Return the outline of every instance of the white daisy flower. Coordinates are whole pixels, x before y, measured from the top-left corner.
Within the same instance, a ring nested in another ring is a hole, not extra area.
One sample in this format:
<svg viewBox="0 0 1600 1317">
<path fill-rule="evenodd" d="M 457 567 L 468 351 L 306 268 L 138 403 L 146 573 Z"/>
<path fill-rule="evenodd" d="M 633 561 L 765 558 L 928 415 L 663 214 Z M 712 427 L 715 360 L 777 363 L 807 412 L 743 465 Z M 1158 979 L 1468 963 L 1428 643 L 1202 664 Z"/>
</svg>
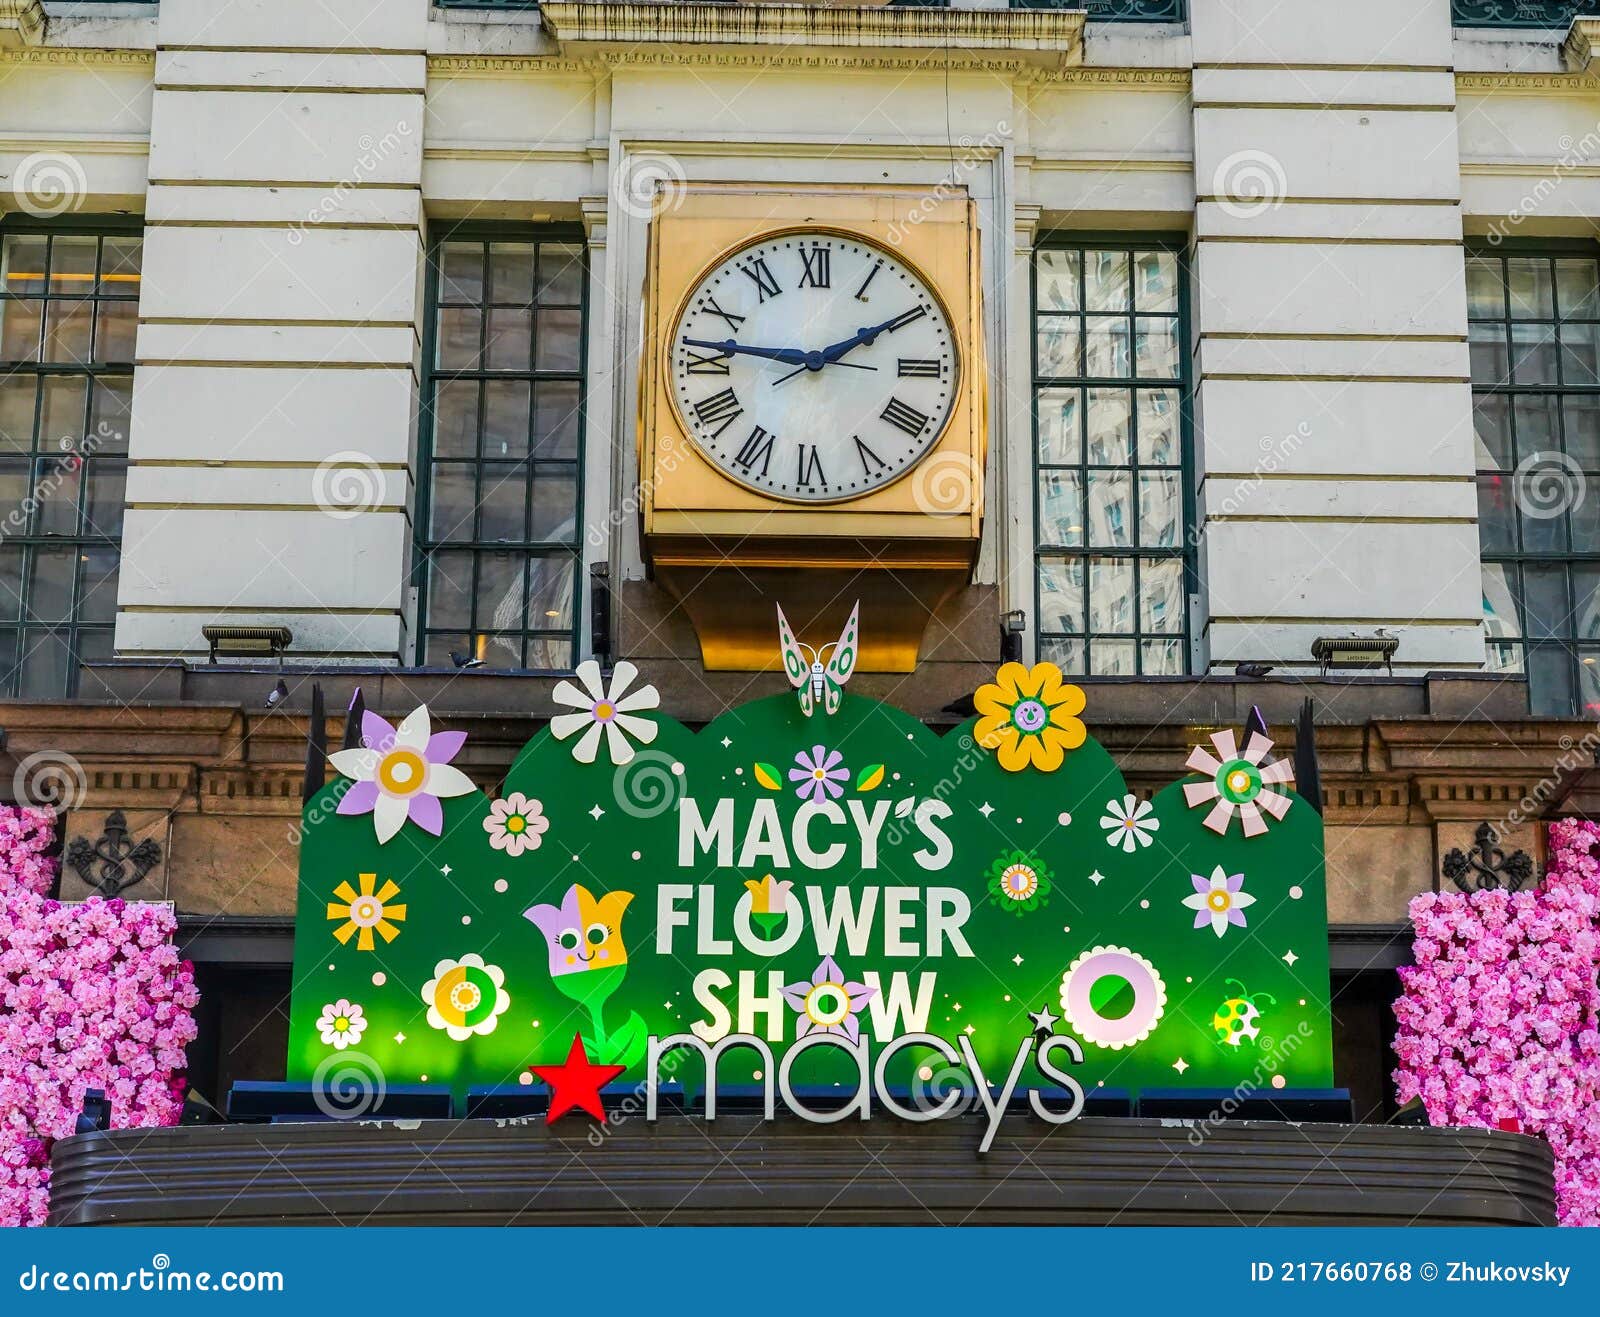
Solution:
<svg viewBox="0 0 1600 1317">
<path fill-rule="evenodd" d="M 553 717 L 550 726 L 554 737 L 564 740 L 583 729 L 583 734 L 573 748 L 573 758 L 582 763 L 594 763 L 603 733 L 606 739 L 609 758 L 614 765 L 627 764 L 635 756 L 630 738 L 646 745 L 654 741 L 658 725 L 650 719 L 634 716 L 639 711 L 658 708 L 659 696 L 655 686 L 644 684 L 630 694 L 626 693 L 638 674 L 636 666 L 626 660 L 616 663 L 608 691 L 598 663 L 590 659 L 576 667 L 575 675 L 583 690 L 566 679 L 557 684 L 552 694 L 557 702 L 582 711 Z"/>
<path fill-rule="evenodd" d="M 1152 843 L 1152 833 L 1159 829 L 1159 820 L 1149 816 L 1153 813 L 1153 805 L 1147 801 L 1140 801 L 1133 793 L 1125 794 L 1120 803 L 1115 800 L 1108 801 L 1105 807 L 1106 813 L 1098 822 L 1107 833 L 1106 839 L 1109 845 L 1120 848 L 1127 853 L 1133 853 L 1136 846 L 1147 847 Z"/>
</svg>

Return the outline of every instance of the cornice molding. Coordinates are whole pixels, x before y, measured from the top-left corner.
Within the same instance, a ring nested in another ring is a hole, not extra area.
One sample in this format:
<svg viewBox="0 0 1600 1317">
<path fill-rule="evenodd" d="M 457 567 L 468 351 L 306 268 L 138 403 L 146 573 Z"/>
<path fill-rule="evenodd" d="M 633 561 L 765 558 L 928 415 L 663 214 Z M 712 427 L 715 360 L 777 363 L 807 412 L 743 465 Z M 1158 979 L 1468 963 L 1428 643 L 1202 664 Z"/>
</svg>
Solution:
<svg viewBox="0 0 1600 1317">
<path fill-rule="evenodd" d="M 1475 73 L 1456 73 L 1455 80 L 1457 92 L 1476 92 L 1481 93 L 1514 92 L 1568 96 L 1591 95 L 1600 90 L 1600 76 L 1586 72 L 1502 73 Z"/>
<path fill-rule="evenodd" d="M 29 46 L 21 48 L 6 48 L 0 38 L 0 65 L 68 66 L 87 67 L 115 67 L 153 69 L 155 62 L 155 52 L 150 50 L 84 48 L 53 46 Z M 4 31 L 4 16 L 0 13 L 0 31 Z"/>
</svg>

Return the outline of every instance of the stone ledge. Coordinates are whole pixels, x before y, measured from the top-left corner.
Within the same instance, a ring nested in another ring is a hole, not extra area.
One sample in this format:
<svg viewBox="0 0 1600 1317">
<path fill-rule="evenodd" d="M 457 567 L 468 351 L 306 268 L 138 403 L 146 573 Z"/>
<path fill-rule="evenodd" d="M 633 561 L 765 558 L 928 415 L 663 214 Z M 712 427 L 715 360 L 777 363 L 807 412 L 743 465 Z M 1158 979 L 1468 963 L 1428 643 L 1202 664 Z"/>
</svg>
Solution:
<svg viewBox="0 0 1600 1317">
<path fill-rule="evenodd" d="M 1037 54 L 1058 68 L 1082 63 L 1085 10 L 958 10 L 916 7 L 855 7 L 762 3 L 662 3 L 657 0 L 601 2 L 594 0 L 546 0 L 539 11 L 544 29 L 566 54 L 582 48 L 660 43 L 689 46 L 802 47 L 946 51 L 954 49 L 969 57 L 988 50 L 1014 55 Z"/>
<path fill-rule="evenodd" d="M 0 0 L 0 48 L 37 45 L 45 38 L 46 18 L 40 0 Z"/>
</svg>

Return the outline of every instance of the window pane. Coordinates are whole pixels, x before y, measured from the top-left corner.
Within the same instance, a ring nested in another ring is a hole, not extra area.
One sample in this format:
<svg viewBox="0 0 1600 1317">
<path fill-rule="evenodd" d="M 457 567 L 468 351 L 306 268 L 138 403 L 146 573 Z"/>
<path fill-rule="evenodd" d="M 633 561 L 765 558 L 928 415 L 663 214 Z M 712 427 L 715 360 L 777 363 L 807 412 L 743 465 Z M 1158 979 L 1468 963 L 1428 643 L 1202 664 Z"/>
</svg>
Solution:
<svg viewBox="0 0 1600 1317">
<path fill-rule="evenodd" d="M 1040 639 L 1039 652 L 1041 660 L 1055 663 L 1065 675 L 1083 675 L 1085 671 L 1085 647 L 1082 641 L 1051 637 Z"/>
<path fill-rule="evenodd" d="M 1600 396 L 1592 394 L 1563 395 L 1561 399 L 1566 452 L 1585 470 L 1600 470 Z"/>
<path fill-rule="evenodd" d="M 1511 328 L 1512 378 L 1517 385 L 1555 384 L 1557 380 L 1555 333 L 1553 326 L 1542 324 L 1513 324 Z"/>
<path fill-rule="evenodd" d="M 91 359 L 91 348 L 95 303 L 87 300 L 52 300 L 46 303 L 45 335 L 42 361 L 65 364 L 87 364 Z"/>
<path fill-rule="evenodd" d="M 531 385 L 527 380 L 494 380 L 484 384 L 484 428 L 482 454 L 485 458 L 520 458 L 527 455 Z"/>
<path fill-rule="evenodd" d="M 1518 461 L 1526 462 L 1536 454 L 1557 454 L 1560 448 L 1559 413 L 1556 394 L 1515 395 L 1512 399 Z"/>
<path fill-rule="evenodd" d="M 1133 597 L 1134 585 L 1134 571 L 1132 558 L 1092 558 L 1089 564 L 1089 582 L 1090 631 L 1097 633 L 1131 633 L 1134 629 Z M 1096 655 L 1096 671 L 1103 670 L 1099 667 Z"/>
<path fill-rule="evenodd" d="M 1141 378 L 1175 379 L 1179 373 L 1179 349 L 1176 320 L 1140 316 L 1136 321 L 1136 333 L 1137 373 Z"/>
<path fill-rule="evenodd" d="M 1091 643 L 1092 663 L 1096 674 L 1112 676 L 1135 675 L 1136 643 L 1130 640 L 1112 640 L 1096 638 Z"/>
<path fill-rule="evenodd" d="M 1080 253 L 1076 250 L 1041 250 L 1036 255 L 1036 308 L 1040 311 L 1079 310 L 1079 279 Z"/>
<path fill-rule="evenodd" d="M 1504 287 L 1499 258 L 1473 257 L 1467 260 L 1467 281 L 1468 315 L 1476 318 L 1505 316 Z"/>
<path fill-rule="evenodd" d="M 1081 363 L 1079 333 L 1080 321 L 1075 317 L 1041 317 L 1038 322 L 1037 339 L 1037 370 L 1040 377 L 1053 378 L 1079 376 Z"/>
<path fill-rule="evenodd" d="M 122 532 L 125 503 L 126 463 L 123 459 L 96 457 L 87 462 L 86 496 L 84 529 L 86 534 L 98 536 L 119 538 Z"/>
<path fill-rule="evenodd" d="M 1088 472 L 1088 522 L 1091 547 L 1124 547 L 1133 545 L 1132 473 L 1120 471 L 1092 471 Z"/>
<path fill-rule="evenodd" d="M 531 669 L 556 670 L 569 670 L 573 665 L 571 636 L 535 636 L 528 639 L 525 649 L 525 666 Z"/>
<path fill-rule="evenodd" d="M 1181 675 L 1184 670 L 1182 643 L 1176 640 L 1147 641 L 1141 642 L 1140 649 L 1141 668 L 1144 675 Z"/>
<path fill-rule="evenodd" d="M 1600 324 L 1565 324 L 1560 330 L 1562 381 L 1567 386 L 1582 386 L 1600 383 Z"/>
<path fill-rule="evenodd" d="M 0 545 L 0 621 L 16 622 L 22 616 L 22 581 L 24 550 L 20 546 Z"/>
<path fill-rule="evenodd" d="M 117 548 L 85 546 L 80 555 L 80 587 L 78 621 L 107 622 L 114 621 L 116 614 L 120 552 Z"/>
<path fill-rule="evenodd" d="M 486 463 L 482 467 L 482 480 L 479 492 L 479 521 L 477 537 L 484 542 L 503 541 L 523 542 L 526 538 L 526 497 L 528 470 L 525 463 L 508 464 Z"/>
<path fill-rule="evenodd" d="M 1139 476 L 1140 509 L 1139 544 L 1148 548 L 1177 547 L 1182 514 L 1179 477 L 1177 472 L 1142 472 Z"/>
<path fill-rule="evenodd" d="M 476 456 L 479 385 L 475 381 L 442 381 L 436 388 L 433 410 L 433 450 L 435 457 L 471 457 Z"/>
<path fill-rule="evenodd" d="M 1141 566 L 1141 600 L 1140 629 L 1148 633 L 1165 634 L 1181 633 L 1184 628 L 1185 609 L 1182 563 L 1178 558 L 1145 561 Z"/>
<path fill-rule="evenodd" d="M 23 633 L 19 695 L 23 698 L 47 699 L 63 697 L 67 692 L 73 666 L 66 631 L 51 631 L 34 628 Z"/>
<path fill-rule="evenodd" d="M 0 273 L 3 277 L 5 291 L 14 296 L 44 293 L 45 287 L 48 239 L 42 235 L 16 235 L 6 237 L 0 245 Z"/>
<path fill-rule="evenodd" d="M 1506 342 L 1507 327 L 1499 323 L 1471 323 L 1469 327 L 1469 350 L 1471 379 L 1477 385 L 1494 385 L 1509 383 L 1509 360 Z"/>
<path fill-rule="evenodd" d="M 35 533 L 73 537 L 77 532 L 82 495 L 83 469 L 74 456 L 40 458 L 35 464 L 33 494 L 36 507 L 34 518 Z"/>
<path fill-rule="evenodd" d="M 1085 255 L 1086 308 L 1091 311 L 1124 311 L 1129 309 L 1129 254 L 1121 251 L 1089 251 Z"/>
<path fill-rule="evenodd" d="M 497 303 L 530 304 L 533 296 L 534 245 L 526 243 L 492 243 L 489 247 L 490 300 Z"/>
<path fill-rule="evenodd" d="M 0 300 L 0 362 L 30 362 L 38 359 L 40 334 L 43 315 L 43 302 L 33 300 Z"/>
<path fill-rule="evenodd" d="M 1510 496 L 1512 481 L 1510 476 L 1488 476 L 1479 478 L 1477 483 L 1479 528 L 1481 548 L 1484 553 L 1515 551 L 1514 504 Z"/>
<path fill-rule="evenodd" d="M 520 631 L 524 625 L 525 594 L 524 583 L 525 557 L 520 553 L 489 552 L 478 555 L 478 576 L 476 592 L 476 628 L 481 631 Z M 520 648 L 515 657 L 520 663 Z"/>
<path fill-rule="evenodd" d="M 535 369 L 542 371 L 577 371 L 580 365 L 582 318 L 581 312 L 574 309 L 560 310 L 542 310 L 538 312 Z"/>
<path fill-rule="evenodd" d="M 1082 477 L 1076 472 L 1047 470 L 1039 473 L 1039 536 L 1041 544 L 1065 546 L 1083 545 Z"/>
<path fill-rule="evenodd" d="M 1552 295 L 1551 262 L 1543 257 L 1513 257 L 1506 261 L 1506 275 L 1510 298 L 1510 310 L 1513 319 L 1533 318 L 1538 319 L 1550 319 L 1554 315 Z"/>
<path fill-rule="evenodd" d="M 481 361 L 480 340 L 482 329 L 482 312 L 473 309 L 441 308 L 437 320 L 437 359 L 439 367 L 445 369 L 476 369 Z"/>
<path fill-rule="evenodd" d="M 1121 378 L 1131 374 L 1129 351 L 1129 322 L 1125 316 L 1089 316 L 1086 321 L 1085 340 L 1084 374 L 1091 378 Z"/>
<path fill-rule="evenodd" d="M 92 451 L 103 453 L 127 453 L 131 423 L 132 376 L 101 376 L 95 378 L 92 385 L 90 423 L 88 434 L 92 439 Z"/>
<path fill-rule="evenodd" d="M 470 628 L 473 587 L 473 556 L 470 552 L 438 550 L 430 555 L 428 575 L 427 614 L 431 626 Z"/>
<path fill-rule="evenodd" d="M 573 610 L 574 561 L 570 556 L 534 558 L 529 562 L 528 627 L 538 629 L 570 629 L 574 623 Z"/>
<path fill-rule="evenodd" d="M 1041 559 L 1039 566 L 1039 631 L 1044 632 L 1082 633 L 1084 629 L 1084 563 L 1082 559 Z"/>
<path fill-rule="evenodd" d="M 137 325 L 137 303 L 132 301 L 104 301 L 98 305 L 94 347 L 94 359 L 99 362 L 132 363 L 135 358 L 135 340 Z"/>
<path fill-rule="evenodd" d="M 1600 647 L 1579 647 L 1577 652 L 1578 662 L 1577 672 L 1579 683 L 1578 689 L 1579 711 L 1586 717 L 1593 717 L 1600 713 Z"/>
<path fill-rule="evenodd" d="M 1530 706 L 1533 715 L 1571 716 L 1574 704 L 1573 675 L 1573 655 L 1563 647 L 1541 646 L 1530 650 L 1527 657 Z"/>
<path fill-rule="evenodd" d="M 573 542 L 576 538 L 576 519 L 577 489 L 575 472 L 569 469 L 548 466 L 539 468 L 532 491 L 532 516 L 530 538 L 535 541 Z"/>
<path fill-rule="evenodd" d="M 1126 465 L 1131 461 L 1130 420 L 1131 391 L 1119 389 L 1090 389 L 1087 394 L 1086 461 L 1093 466 Z"/>
<path fill-rule="evenodd" d="M 533 312 L 529 309 L 496 307 L 488 310 L 484 367 L 490 370 L 509 370 L 525 372 L 529 369 L 530 351 L 532 339 Z"/>
<path fill-rule="evenodd" d="M 142 264 L 142 239 L 135 237 L 107 237 L 102 243 L 99 290 L 104 296 L 137 297 L 140 287 L 140 275 Z"/>
<path fill-rule="evenodd" d="M 1135 305 L 1138 310 L 1150 312 L 1176 312 L 1178 308 L 1177 265 L 1176 255 L 1169 252 L 1141 252 L 1135 258 Z"/>
<path fill-rule="evenodd" d="M 1516 567 L 1500 564 L 1483 564 L 1483 607 L 1484 629 L 1487 639 L 1521 636 L 1520 609 L 1515 590 Z"/>
<path fill-rule="evenodd" d="M 440 261 L 441 269 L 439 300 L 443 303 L 477 303 L 483 301 L 483 278 L 484 250 L 481 243 L 443 243 Z"/>
<path fill-rule="evenodd" d="M 31 487 L 30 464 L 27 458 L 0 458 L 0 530 L 9 535 L 26 534 L 28 525 L 27 506 Z"/>
<path fill-rule="evenodd" d="M 1555 261 L 1556 292 L 1559 314 L 1564 319 L 1600 319 L 1600 285 L 1597 281 L 1597 267 L 1595 259 L 1559 259 Z"/>
<path fill-rule="evenodd" d="M 47 376 L 42 380 L 38 451 L 42 454 L 60 454 L 80 450 L 84 436 L 88 381 L 85 376 Z"/>
<path fill-rule="evenodd" d="M 1179 432 L 1180 411 L 1178 393 L 1173 390 L 1142 389 L 1137 394 L 1138 406 L 1137 423 L 1139 462 L 1148 465 L 1175 465 L 1181 462 L 1182 453 Z"/>
<path fill-rule="evenodd" d="M 580 385 L 578 381 L 542 381 L 534 387 L 533 456 L 542 459 L 573 459 L 577 458 L 581 415 Z"/>
<path fill-rule="evenodd" d="M 1487 646 L 1486 665 L 1489 671 L 1500 673 L 1522 673 L 1524 669 L 1524 650 L 1522 645 L 1514 643 L 1492 643 Z"/>
<path fill-rule="evenodd" d="M 0 375 L 0 451 L 25 452 L 31 449 L 36 407 L 36 377 L 31 374 Z"/>
<path fill-rule="evenodd" d="M 487 667 L 502 669 L 516 669 L 522 667 L 522 639 L 520 634 L 505 635 L 486 635 L 478 637 L 477 653 Z"/>
<path fill-rule="evenodd" d="M 1510 399 L 1504 394 L 1480 393 L 1474 396 L 1474 420 L 1476 443 L 1476 458 L 1479 469 L 1511 471 L 1515 465 L 1510 430 Z"/>
<path fill-rule="evenodd" d="M 1534 638 L 1559 637 L 1570 634 L 1569 609 L 1566 592 L 1565 569 L 1560 566 L 1529 565 L 1524 568 L 1524 620 L 1527 635 Z"/>
<path fill-rule="evenodd" d="M 77 564 L 77 551 L 71 548 L 40 547 L 33 549 L 33 561 L 30 574 L 29 615 L 33 618 L 48 622 L 64 621 L 70 618 L 74 580 Z"/>
<path fill-rule="evenodd" d="M 1600 640 L 1600 563 L 1572 567 L 1572 585 L 1575 607 L 1573 617 L 1573 634 L 1581 639 Z"/>
<path fill-rule="evenodd" d="M 1043 464 L 1075 464 L 1082 461 L 1081 416 L 1081 392 L 1075 388 L 1043 388 L 1037 394 L 1038 424 L 1038 461 Z"/>
<path fill-rule="evenodd" d="M 542 243 L 539 248 L 538 267 L 538 300 L 541 305 L 561 305 L 576 306 L 581 303 L 584 277 L 582 247 L 574 244 Z"/>
<path fill-rule="evenodd" d="M 1570 546 L 1573 552 L 1600 554 L 1600 496 L 1600 492 L 1591 480 L 1583 498 L 1568 509 L 1567 519 L 1570 529 Z"/>
<path fill-rule="evenodd" d="M 50 293 L 71 296 L 86 296 L 94 291 L 96 280 L 98 241 L 96 237 L 56 235 L 52 241 L 50 253 L 49 288 Z"/>
<path fill-rule="evenodd" d="M 437 541 L 470 540 L 473 534 L 473 510 L 475 501 L 474 470 L 471 465 L 458 463 L 439 463 L 434 466 L 431 496 L 430 523 L 432 538 Z"/>
</svg>

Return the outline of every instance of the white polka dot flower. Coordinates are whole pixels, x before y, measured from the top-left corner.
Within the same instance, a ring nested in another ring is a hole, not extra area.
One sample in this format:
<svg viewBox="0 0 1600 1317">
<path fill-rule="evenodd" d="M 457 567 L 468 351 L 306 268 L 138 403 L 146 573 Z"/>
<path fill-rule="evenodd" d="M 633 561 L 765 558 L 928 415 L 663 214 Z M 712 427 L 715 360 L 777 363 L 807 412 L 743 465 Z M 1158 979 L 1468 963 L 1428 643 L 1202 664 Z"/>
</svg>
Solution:
<svg viewBox="0 0 1600 1317">
<path fill-rule="evenodd" d="M 1120 802 L 1114 800 L 1108 801 L 1105 807 L 1106 813 L 1099 821 L 1101 827 L 1106 830 L 1108 844 L 1131 854 L 1137 847 L 1149 847 L 1153 841 L 1152 834 L 1159 829 L 1159 821 L 1153 817 L 1153 805 L 1148 801 L 1140 801 L 1133 793 L 1127 793 Z"/>
<path fill-rule="evenodd" d="M 322 1042 L 340 1050 L 358 1044 L 367 1026 L 363 1008 L 345 999 L 325 1005 L 315 1024 Z"/>
<path fill-rule="evenodd" d="M 521 855 L 525 850 L 535 850 L 541 845 L 542 835 L 549 827 L 549 819 L 544 816 L 541 802 L 518 793 L 512 793 L 505 798 L 496 800 L 491 804 L 490 813 L 483 821 L 483 828 L 488 833 L 491 847 L 513 857 Z"/>
<path fill-rule="evenodd" d="M 626 659 L 615 664 L 608 690 L 598 663 L 590 659 L 577 667 L 574 674 L 582 688 L 567 679 L 558 683 L 551 695 L 559 703 L 581 711 L 552 717 L 550 726 L 553 736 L 562 741 L 582 730 L 582 735 L 572 749 L 578 763 L 594 763 L 603 734 L 609 757 L 613 765 L 624 765 L 634 758 L 633 740 L 645 745 L 653 742 L 659 729 L 653 720 L 636 716 L 639 712 L 659 707 L 659 695 L 655 687 L 647 683 L 628 693 L 639 669 Z"/>
</svg>

